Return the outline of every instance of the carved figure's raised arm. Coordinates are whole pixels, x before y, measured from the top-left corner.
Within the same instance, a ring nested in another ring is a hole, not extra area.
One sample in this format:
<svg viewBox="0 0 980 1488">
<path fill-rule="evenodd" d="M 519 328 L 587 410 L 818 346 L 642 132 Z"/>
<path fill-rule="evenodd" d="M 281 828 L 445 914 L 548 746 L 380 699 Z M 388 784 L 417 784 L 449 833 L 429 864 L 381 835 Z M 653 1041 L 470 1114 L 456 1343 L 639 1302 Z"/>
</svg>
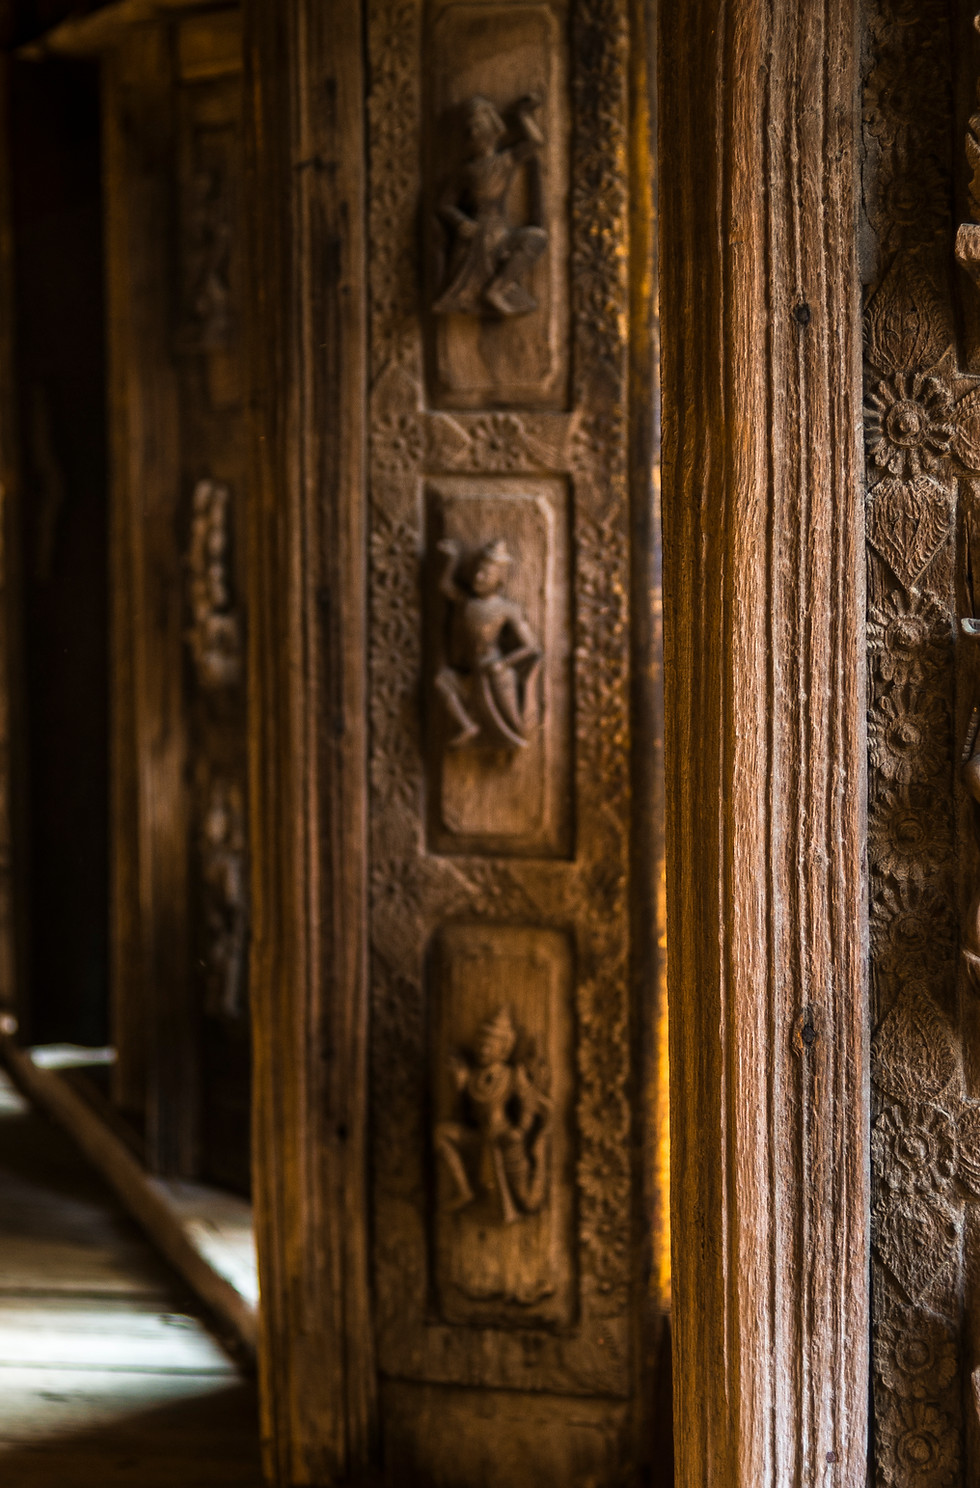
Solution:
<svg viewBox="0 0 980 1488">
<path fill-rule="evenodd" d="M 514 113 L 525 138 L 512 147 L 513 157 L 520 162 L 527 159 L 538 151 L 545 143 L 545 136 L 534 114 L 540 109 L 543 100 L 539 95 L 533 94 L 522 97 L 514 107 Z"/>
<path fill-rule="evenodd" d="M 442 594 L 456 604 L 463 601 L 468 597 L 456 581 L 454 576 L 458 567 L 460 554 L 459 544 L 453 539 L 442 539 L 437 546 L 437 550 L 444 559 L 439 579 L 439 589 Z"/>
<path fill-rule="evenodd" d="M 470 1075 L 470 1066 L 467 1060 L 457 1051 L 452 1051 L 449 1056 L 448 1061 L 451 1076 L 455 1087 L 458 1091 L 462 1091 L 465 1087 Z"/>
</svg>

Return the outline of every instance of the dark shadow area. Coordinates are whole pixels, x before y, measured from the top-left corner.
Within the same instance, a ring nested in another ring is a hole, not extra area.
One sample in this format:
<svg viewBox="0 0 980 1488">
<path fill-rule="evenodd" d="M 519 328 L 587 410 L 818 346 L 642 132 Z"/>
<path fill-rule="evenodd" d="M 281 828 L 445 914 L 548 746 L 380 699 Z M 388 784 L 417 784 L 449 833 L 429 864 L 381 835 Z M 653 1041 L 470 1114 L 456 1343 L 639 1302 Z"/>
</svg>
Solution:
<svg viewBox="0 0 980 1488">
<path fill-rule="evenodd" d="M 264 1488 L 254 1422 L 257 1407 L 254 1387 L 244 1380 L 200 1398 L 191 1398 L 153 1410 L 127 1415 L 89 1431 L 70 1433 L 23 1447 L 5 1445 L 0 1422 L 0 1480 L 18 1488 Z"/>
<path fill-rule="evenodd" d="M 21 528 L 15 542 L 22 602 L 20 672 L 27 799 L 19 803 L 18 863 L 27 891 L 23 917 L 29 1039 L 35 1042 L 105 1043 L 108 1036 L 108 626 L 106 392 L 98 72 L 94 65 L 58 61 L 14 64 L 11 85 L 13 218 L 15 239 L 16 367 L 23 469 Z"/>
</svg>

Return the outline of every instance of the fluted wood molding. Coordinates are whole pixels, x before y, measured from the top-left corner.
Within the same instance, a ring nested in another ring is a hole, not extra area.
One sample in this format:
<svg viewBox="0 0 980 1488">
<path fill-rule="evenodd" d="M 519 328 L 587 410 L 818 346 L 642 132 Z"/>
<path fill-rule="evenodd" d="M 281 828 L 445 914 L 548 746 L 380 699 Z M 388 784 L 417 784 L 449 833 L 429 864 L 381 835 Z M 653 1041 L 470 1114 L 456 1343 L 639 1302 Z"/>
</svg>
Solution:
<svg viewBox="0 0 980 1488">
<path fill-rule="evenodd" d="M 661 7 L 661 156 L 669 951 L 671 1014 L 675 1418 L 679 1488 L 782 1488 L 789 1484 L 860 1485 L 867 1479 L 868 1121 L 863 865 L 865 789 L 862 519 L 857 448 L 860 379 L 855 252 L 855 0 L 693 0 Z"/>
<path fill-rule="evenodd" d="M 366 1244 L 366 829 L 364 515 L 365 286 L 362 16 L 359 2 L 330 6 L 319 0 L 248 0 L 244 7 L 250 275 L 249 365 L 253 406 L 249 539 L 251 624 L 249 697 L 253 892 L 252 996 L 254 1039 L 255 1200 L 262 1292 L 260 1363 L 267 1470 L 276 1485 L 323 1484 L 362 1480 L 373 1453 L 376 1390 Z"/>
</svg>

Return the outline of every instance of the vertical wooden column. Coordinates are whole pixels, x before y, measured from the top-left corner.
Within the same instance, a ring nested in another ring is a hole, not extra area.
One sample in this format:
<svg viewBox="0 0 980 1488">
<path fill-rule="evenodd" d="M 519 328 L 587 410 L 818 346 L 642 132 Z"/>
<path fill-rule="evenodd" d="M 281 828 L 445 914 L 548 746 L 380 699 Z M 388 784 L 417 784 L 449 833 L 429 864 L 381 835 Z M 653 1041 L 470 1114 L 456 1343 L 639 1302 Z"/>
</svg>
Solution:
<svg viewBox="0 0 980 1488">
<path fill-rule="evenodd" d="M 365 279 L 362 27 L 361 5 L 330 6 L 322 0 L 250 0 L 245 6 L 247 189 L 251 256 L 250 353 L 253 407 L 249 536 L 251 817 L 253 838 L 254 1189 L 262 1274 L 262 1389 L 269 1472 L 276 1483 L 293 1485 L 357 1480 L 374 1453 L 375 1385 L 367 1271 L 365 1174 L 366 1067 L 365 574 Z"/>
<path fill-rule="evenodd" d="M 664 488 L 672 1092 L 673 1278 L 678 1486 L 688 1488 L 866 1482 L 868 1284 L 866 1002 L 862 851 L 865 792 L 861 503 L 857 449 L 860 381 L 855 255 L 855 7 L 852 0 L 696 0 L 662 7 L 661 99 Z"/>
<path fill-rule="evenodd" d="M 14 731 L 19 690 L 15 664 L 19 590 L 13 557 L 16 502 L 20 501 L 20 464 L 15 412 L 13 256 L 10 145 L 6 137 L 0 150 L 0 1015 L 2 1035 L 12 1032 L 22 1012 L 23 989 L 18 942 L 18 916 L 14 886 L 16 870 L 22 865 L 15 859 L 15 821 L 18 805 L 13 788 L 15 780 L 22 800 L 24 782 L 20 740 Z M 10 127 L 10 63 L 5 56 L 0 63 L 0 128 L 6 133 Z M 0 38 L 4 38 L 9 22 L 3 21 Z"/>
<path fill-rule="evenodd" d="M 115 1034 L 121 1063 L 117 1097 L 122 1105 L 137 1107 L 146 1081 L 148 1161 L 161 1172 L 192 1174 L 197 1167 L 197 1021 L 187 970 L 188 924 L 188 830 L 185 781 L 187 749 L 183 699 L 184 571 L 176 536 L 181 487 L 179 411 L 172 348 L 170 289 L 174 83 L 169 35 L 163 27 L 143 27 L 128 33 L 104 60 L 107 289 L 112 467 L 110 561 L 112 580 L 112 972 Z"/>
</svg>

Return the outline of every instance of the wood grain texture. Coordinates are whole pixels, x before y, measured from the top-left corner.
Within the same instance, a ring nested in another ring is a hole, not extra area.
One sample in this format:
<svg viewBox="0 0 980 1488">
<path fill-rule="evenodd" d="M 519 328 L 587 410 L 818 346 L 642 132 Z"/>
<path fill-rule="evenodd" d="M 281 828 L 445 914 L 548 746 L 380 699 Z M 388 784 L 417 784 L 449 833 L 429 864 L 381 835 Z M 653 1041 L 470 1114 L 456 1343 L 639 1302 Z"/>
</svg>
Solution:
<svg viewBox="0 0 980 1488">
<path fill-rule="evenodd" d="M 104 66 L 107 284 L 112 478 L 111 554 L 113 662 L 112 701 L 112 890 L 113 995 L 120 1060 L 119 1099 L 134 1105 L 145 1080 L 149 1162 L 160 1171 L 193 1176 L 197 1163 L 196 1026 L 188 973 L 188 823 L 184 777 L 187 747 L 183 706 L 184 591 L 181 555 L 174 538 L 181 483 L 178 391 L 170 350 L 171 167 L 174 125 L 170 46 L 165 29 L 140 27 L 107 56 Z"/>
<path fill-rule="evenodd" d="M 364 454 L 365 339 L 362 20 L 358 3 L 332 8 L 313 0 L 251 1 L 244 7 L 251 316 L 249 362 L 253 406 L 249 535 L 251 813 L 254 870 L 251 980 L 254 1024 L 255 1196 L 263 1307 L 262 1384 L 267 1470 L 275 1483 L 295 1485 L 355 1479 L 374 1455 L 376 1403 L 366 1241 L 366 944 Z"/>
<path fill-rule="evenodd" d="M 867 1467 L 867 1074 L 862 867 L 864 784 L 863 576 L 856 434 L 859 419 L 855 236 L 855 18 L 852 0 L 696 2 L 661 11 L 661 111 L 665 567 L 672 1096 L 672 1196 L 677 1481 L 681 1488 L 865 1483 Z"/>
</svg>

